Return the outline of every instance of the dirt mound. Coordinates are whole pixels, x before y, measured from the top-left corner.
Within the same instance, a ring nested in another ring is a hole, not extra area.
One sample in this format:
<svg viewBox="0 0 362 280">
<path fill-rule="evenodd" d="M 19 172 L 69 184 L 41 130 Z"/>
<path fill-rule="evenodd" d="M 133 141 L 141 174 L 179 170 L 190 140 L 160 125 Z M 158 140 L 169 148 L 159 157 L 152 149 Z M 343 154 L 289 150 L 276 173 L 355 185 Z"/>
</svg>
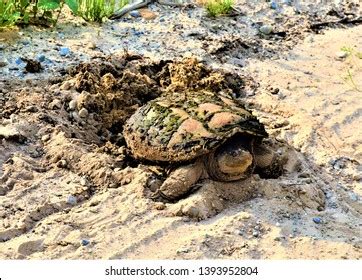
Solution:
<svg viewBox="0 0 362 280">
<path fill-rule="evenodd" d="M 69 70 L 70 78 L 64 82 L 61 88 L 69 90 L 74 89 L 72 106 L 79 111 L 86 109 L 88 113 L 94 113 L 104 128 L 108 129 L 113 133 L 120 133 L 125 120 L 140 106 L 162 94 L 171 94 L 175 91 L 196 90 L 208 89 L 216 92 L 225 91 L 238 97 L 245 97 L 248 92 L 255 90 L 257 84 L 250 78 L 241 76 L 231 73 L 213 70 L 193 58 L 188 58 L 177 61 L 164 61 L 154 62 L 141 56 L 126 54 L 119 57 L 113 56 L 95 60 L 88 63 L 83 63 Z"/>
</svg>

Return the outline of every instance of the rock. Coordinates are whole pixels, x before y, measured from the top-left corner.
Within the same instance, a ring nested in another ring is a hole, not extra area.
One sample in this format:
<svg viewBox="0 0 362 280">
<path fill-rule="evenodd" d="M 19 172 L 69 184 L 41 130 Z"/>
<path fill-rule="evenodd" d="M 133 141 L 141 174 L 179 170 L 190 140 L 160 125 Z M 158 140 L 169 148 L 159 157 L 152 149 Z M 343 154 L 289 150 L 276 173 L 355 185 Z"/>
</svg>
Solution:
<svg viewBox="0 0 362 280">
<path fill-rule="evenodd" d="M 69 103 L 69 109 L 71 110 L 75 110 L 77 107 L 77 101 L 75 100 L 71 100 Z"/>
<path fill-rule="evenodd" d="M 69 195 L 67 199 L 67 202 L 66 203 L 74 206 L 75 205 L 77 204 L 77 198 L 75 196 L 71 195 Z"/>
<path fill-rule="evenodd" d="M 37 55 L 36 59 L 38 60 L 36 61 L 43 62 L 44 62 L 46 58 L 44 54 L 39 54 L 40 55 Z"/>
<path fill-rule="evenodd" d="M 341 60 L 342 60 L 348 56 L 348 53 L 344 51 L 339 51 L 335 53 L 336 59 Z"/>
<path fill-rule="evenodd" d="M 6 60 L 7 59 L 1 58 L 0 59 L 0 67 L 4 67 L 8 64 Z"/>
<path fill-rule="evenodd" d="M 88 184 L 87 179 L 83 177 L 82 177 L 80 181 L 80 184 L 83 186 L 87 186 Z"/>
<path fill-rule="evenodd" d="M 254 230 L 252 234 L 254 238 L 255 236 L 255 238 L 259 237 L 259 233 L 260 235 L 259 231 Z"/>
<path fill-rule="evenodd" d="M 236 235 L 243 236 L 244 235 L 244 231 L 242 230 L 236 230 L 235 233 Z"/>
<path fill-rule="evenodd" d="M 152 20 L 156 18 L 157 17 L 156 13 L 155 13 L 149 9 L 145 8 L 144 9 L 140 9 L 140 13 L 141 17 L 147 20 Z"/>
<path fill-rule="evenodd" d="M 96 44 L 94 42 L 90 42 L 87 46 L 87 48 L 93 50 L 97 48 Z"/>
<path fill-rule="evenodd" d="M 90 244 L 90 241 L 86 239 L 82 239 L 81 241 L 81 245 L 84 246 L 86 246 Z"/>
<path fill-rule="evenodd" d="M 191 250 L 188 248 L 181 248 L 177 249 L 176 253 L 178 254 L 183 253 L 187 253 Z"/>
<path fill-rule="evenodd" d="M 154 206 L 155 209 L 158 210 L 162 210 L 166 209 L 166 204 L 162 202 L 156 202 Z"/>
<path fill-rule="evenodd" d="M 138 10 L 134 10 L 129 12 L 130 16 L 137 18 L 142 16 L 141 15 L 139 11 Z"/>
<path fill-rule="evenodd" d="M 144 34 L 144 32 L 142 31 L 135 31 L 132 33 L 136 36 L 140 36 Z"/>
<path fill-rule="evenodd" d="M 19 65 L 25 62 L 19 57 L 15 59 L 15 64 Z"/>
<path fill-rule="evenodd" d="M 270 25 L 264 25 L 260 27 L 259 30 L 260 32 L 266 35 L 270 35 L 268 34 L 272 33 L 273 29 L 274 28 Z"/>
<path fill-rule="evenodd" d="M 30 73 L 37 73 L 41 71 L 42 69 L 42 67 L 39 61 L 34 60 L 30 59 L 26 59 L 26 63 L 25 70 Z"/>
<path fill-rule="evenodd" d="M 48 134 L 44 135 L 43 135 L 41 139 L 44 143 L 45 142 L 49 140 L 50 139 L 50 135 Z"/>
<path fill-rule="evenodd" d="M 281 225 L 278 221 L 275 225 L 275 226 L 280 227 Z"/>
<path fill-rule="evenodd" d="M 314 223 L 318 224 L 322 223 L 322 219 L 319 217 L 314 217 L 313 220 Z"/>
<path fill-rule="evenodd" d="M 271 1 L 270 6 L 271 9 L 277 9 L 278 7 L 277 3 L 275 1 Z"/>
<path fill-rule="evenodd" d="M 66 168 L 67 166 L 67 161 L 63 159 L 61 161 L 60 159 L 57 163 L 57 167 L 62 168 Z"/>
<path fill-rule="evenodd" d="M 6 47 L 2 44 L 0 44 L 0 51 L 3 51 L 5 48 Z"/>
<path fill-rule="evenodd" d="M 61 47 L 59 51 L 60 56 L 68 56 L 70 53 L 70 49 L 67 47 Z"/>
<path fill-rule="evenodd" d="M 78 115 L 79 113 L 79 117 L 83 118 L 87 118 L 89 113 L 88 114 L 88 110 L 84 108 L 83 108 L 79 111 Z"/>
</svg>

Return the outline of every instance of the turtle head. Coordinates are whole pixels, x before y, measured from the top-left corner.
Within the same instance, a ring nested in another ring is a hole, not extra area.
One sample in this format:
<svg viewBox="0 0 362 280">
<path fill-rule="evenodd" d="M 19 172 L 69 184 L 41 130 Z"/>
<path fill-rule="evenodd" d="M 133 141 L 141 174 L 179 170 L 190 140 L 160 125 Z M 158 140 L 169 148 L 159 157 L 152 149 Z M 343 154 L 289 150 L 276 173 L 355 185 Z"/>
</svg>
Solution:
<svg viewBox="0 0 362 280">
<path fill-rule="evenodd" d="M 219 152 L 217 156 L 217 160 L 220 171 L 226 174 L 242 174 L 246 172 L 252 166 L 253 162 L 253 157 L 251 153 L 246 149 L 242 147 L 223 147 L 223 149 Z"/>
<path fill-rule="evenodd" d="M 224 144 L 219 147 L 212 156 L 209 157 L 208 168 L 208 172 L 211 177 L 212 178 L 219 181 L 233 181 L 243 179 L 249 177 L 254 168 L 254 164 L 255 165 L 252 153 L 250 152 L 252 144 L 250 140 L 245 137 L 232 137 L 232 139 L 227 140 Z"/>
</svg>

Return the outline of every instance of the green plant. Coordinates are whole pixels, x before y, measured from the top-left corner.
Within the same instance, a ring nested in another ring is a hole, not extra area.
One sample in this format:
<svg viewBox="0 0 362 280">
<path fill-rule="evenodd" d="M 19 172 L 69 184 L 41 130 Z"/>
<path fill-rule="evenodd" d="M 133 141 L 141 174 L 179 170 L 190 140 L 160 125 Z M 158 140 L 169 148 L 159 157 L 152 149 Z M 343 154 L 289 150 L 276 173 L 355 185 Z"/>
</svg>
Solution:
<svg viewBox="0 0 362 280">
<path fill-rule="evenodd" d="M 41 20 L 51 23 L 54 25 L 56 24 L 63 7 L 66 5 L 75 13 L 77 12 L 78 8 L 78 4 L 77 0 L 0 0 L 0 26 L 6 26 L 13 25 L 18 23 L 20 24 L 37 23 Z"/>
<path fill-rule="evenodd" d="M 79 6 L 78 15 L 82 16 L 85 20 L 90 21 L 102 22 L 104 18 L 111 16 L 114 12 L 116 8 L 116 5 L 115 0 L 78 0 Z M 121 2 L 120 0 L 120 5 L 126 5 L 128 2 L 128 0 L 122 0 Z"/>
<path fill-rule="evenodd" d="M 16 6 L 16 1 L 14 0 L 0 0 L 0 27 L 8 26 L 11 25 L 15 24 L 20 17 L 20 13 L 17 11 Z"/>
<path fill-rule="evenodd" d="M 362 92 L 361 85 L 357 84 L 354 77 L 355 73 L 359 73 L 360 76 L 362 72 L 362 68 L 360 60 L 358 59 L 362 59 L 362 52 L 356 51 L 353 47 L 343 46 L 340 50 L 346 52 L 347 56 L 346 62 L 346 75 L 345 75 L 341 77 L 344 82 L 355 90 L 361 92 Z"/>
<path fill-rule="evenodd" d="M 231 12 L 233 8 L 233 0 L 208 0 L 205 5 L 206 10 L 208 15 L 211 17 L 215 17 L 221 15 L 225 15 Z"/>
<path fill-rule="evenodd" d="M 362 92 L 362 90 L 356 83 L 354 79 L 354 76 L 351 69 L 347 69 L 347 73 L 346 75 L 342 77 L 342 79 L 346 84 L 350 85 L 353 89 L 357 91 Z"/>
<path fill-rule="evenodd" d="M 339 49 L 347 54 L 347 56 L 348 56 L 352 55 L 354 51 L 354 49 L 352 47 L 344 46 Z"/>
</svg>

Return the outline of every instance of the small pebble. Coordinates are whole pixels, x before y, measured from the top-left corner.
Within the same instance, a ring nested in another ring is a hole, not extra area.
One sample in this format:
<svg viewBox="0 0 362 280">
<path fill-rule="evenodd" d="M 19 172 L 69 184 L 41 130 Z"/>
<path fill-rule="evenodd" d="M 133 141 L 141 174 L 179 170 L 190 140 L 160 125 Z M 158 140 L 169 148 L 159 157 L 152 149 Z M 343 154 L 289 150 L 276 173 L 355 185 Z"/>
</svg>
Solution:
<svg viewBox="0 0 362 280">
<path fill-rule="evenodd" d="M 144 32 L 140 31 L 134 31 L 134 35 L 136 36 L 140 36 L 144 34 Z"/>
<path fill-rule="evenodd" d="M 59 51 L 60 56 L 66 56 L 70 54 L 70 49 L 67 47 L 61 47 Z"/>
<path fill-rule="evenodd" d="M 69 195 L 67 199 L 67 204 L 74 205 L 78 204 L 77 203 L 77 198 L 75 196 L 71 195 Z"/>
<path fill-rule="evenodd" d="M 15 63 L 18 65 L 19 65 L 23 63 L 25 62 L 19 57 L 17 59 L 16 57 Z"/>
<path fill-rule="evenodd" d="M 264 25 L 260 27 L 259 30 L 260 32 L 266 35 L 268 35 L 273 31 L 273 27 L 270 25 Z"/>
<path fill-rule="evenodd" d="M 96 45 L 94 42 L 90 42 L 87 46 L 87 48 L 92 50 L 96 49 L 97 46 Z"/>
<path fill-rule="evenodd" d="M 314 217 L 313 220 L 314 223 L 319 224 L 323 221 L 322 220 L 320 217 Z"/>
<path fill-rule="evenodd" d="M 278 221 L 275 225 L 278 227 L 282 226 L 281 225 Z"/>
<path fill-rule="evenodd" d="M 257 231 L 253 231 L 252 235 L 254 236 L 252 237 L 258 237 L 259 236 L 259 232 Z"/>
<path fill-rule="evenodd" d="M 273 0 L 270 4 L 270 8 L 273 9 L 277 9 L 278 7 L 277 3 L 274 1 Z"/>
<path fill-rule="evenodd" d="M 237 230 L 235 233 L 238 235 L 243 236 L 244 235 L 244 231 L 242 230 Z"/>
<path fill-rule="evenodd" d="M 24 45 L 29 45 L 30 43 L 30 41 L 26 39 L 25 39 L 20 42 Z"/>
<path fill-rule="evenodd" d="M 188 253 L 190 250 L 187 248 L 181 248 L 177 249 L 176 253 L 178 254 L 183 253 Z"/>
<path fill-rule="evenodd" d="M 84 246 L 86 246 L 90 244 L 90 241 L 86 239 L 82 239 L 81 241 L 81 245 Z"/>
<path fill-rule="evenodd" d="M 43 62 L 44 62 L 46 58 L 44 54 L 39 54 L 41 55 L 37 55 L 36 59 L 38 60 L 36 61 Z"/>
<path fill-rule="evenodd" d="M 2 58 L 0 58 L 0 67 L 4 67 L 8 64 L 6 60 Z"/>
<path fill-rule="evenodd" d="M 157 210 L 164 210 L 166 207 L 165 203 L 160 202 L 156 202 L 158 203 L 155 203 L 154 208 Z"/>
<path fill-rule="evenodd" d="M 41 139 L 44 143 L 45 142 L 49 140 L 50 139 L 50 135 L 48 134 L 44 135 L 43 135 Z"/>
<path fill-rule="evenodd" d="M 83 118 L 87 118 L 88 114 L 88 110 L 84 108 L 82 108 L 79 112 L 79 117 Z"/>
<path fill-rule="evenodd" d="M 77 106 L 77 101 L 75 100 L 71 100 L 69 103 L 69 109 L 71 110 L 75 110 Z"/>
<path fill-rule="evenodd" d="M 134 10 L 129 13 L 132 17 L 133 17 L 137 18 L 141 16 L 139 11 L 138 10 Z"/>
<path fill-rule="evenodd" d="M 87 186 L 88 183 L 86 179 L 85 178 L 81 178 L 80 183 L 82 186 Z"/>
<path fill-rule="evenodd" d="M 348 53 L 344 51 L 337 51 L 335 55 L 337 59 L 343 59 L 347 57 L 348 55 Z"/>
<path fill-rule="evenodd" d="M 67 161 L 63 159 L 61 160 L 59 160 L 57 164 L 57 167 L 62 168 L 68 167 L 67 166 Z"/>
</svg>

